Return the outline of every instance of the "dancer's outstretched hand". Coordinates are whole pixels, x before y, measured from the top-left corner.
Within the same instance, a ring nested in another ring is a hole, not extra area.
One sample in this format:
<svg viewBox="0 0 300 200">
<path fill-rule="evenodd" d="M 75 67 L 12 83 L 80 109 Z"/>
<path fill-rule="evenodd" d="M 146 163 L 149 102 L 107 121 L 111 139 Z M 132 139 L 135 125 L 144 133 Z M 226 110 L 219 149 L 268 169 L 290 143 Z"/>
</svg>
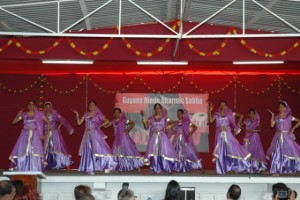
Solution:
<svg viewBox="0 0 300 200">
<path fill-rule="evenodd" d="M 79 116 L 79 114 L 77 110 L 73 109 L 71 109 L 71 113 L 72 112 L 77 116 Z"/>
<path fill-rule="evenodd" d="M 274 116 L 274 114 L 269 108 L 268 111 L 271 115 L 272 116 Z"/>
<path fill-rule="evenodd" d="M 21 108 L 17 114 L 18 116 L 22 115 L 23 111 L 23 107 L 22 110 Z"/>
<path fill-rule="evenodd" d="M 213 109 L 213 104 L 211 102 L 209 105 L 209 111 L 211 112 Z"/>
</svg>

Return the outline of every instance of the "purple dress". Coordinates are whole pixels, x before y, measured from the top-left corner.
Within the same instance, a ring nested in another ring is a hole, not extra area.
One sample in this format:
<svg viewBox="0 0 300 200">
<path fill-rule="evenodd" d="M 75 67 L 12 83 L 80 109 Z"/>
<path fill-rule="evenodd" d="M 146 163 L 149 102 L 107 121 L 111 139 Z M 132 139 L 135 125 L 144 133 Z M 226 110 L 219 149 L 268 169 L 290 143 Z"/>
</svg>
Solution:
<svg viewBox="0 0 300 200">
<path fill-rule="evenodd" d="M 36 110 L 34 115 L 30 116 L 24 111 L 21 116 L 23 120 L 23 128 L 15 146 L 14 147 L 12 152 L 9 157 L 12 163 L 11 166 L 11 170 L 22 171 L 42 171 L 42 164 L 44 161 L 44 154 L 42 142 L 40 138 L 43 136 L 43 113 Z"/>
<path fill-rule="evenodd" d="M 79 155 L 81 156 L 80 165 L 78 170 L 82 172 L 90 173 L 94 173 L 96 171 L 107 171 L 114 170 L 116 164 L 113 159 L 112 151 L 108 145 L 105 140 L 107 136 L 100 130 L 100 126 L 102 125 L 104 117 L 100 111 L 98 110 L 93 117 L 88 116 L 88 113 L 85 113 L 84 117 L 85 119 L 85 130 L 82 141 L 80 146 Z"/>
<path fill-rule="evenodd" d="M 293 116 L 292 118 L 291 112 L 288 106 L 284 118 L 280 118 L 276 115 L 274 119 L 276 123 L 276 132 L 272 140 L 271 145 L 267 153 L 267 158 L 271 158 L 271 164 L 270 173 L 278 174 L 300 172 L 300 147 L 293 139 L 288 132 L 291 130 Z"/>
<path fill-rule="evenodd" d="M 249 119 L 245 119 L 244 123 L 246 127 L 246 131 L 244 141 L 244 147 L 247 151 L 251 153 L 251 157 L 250 161 L 251 167 L 251 173 L 257 173 L 261 171 L 263 171 L 267 169 L 266 164 L 265 154 L 261 143 L 259 134 L 256 132 L 252 132 L 259 126 L 260 122 L 260 118 L 258 113 L 256 113 L 254 118 L 252 121 Z M 251 130 L 248 133 L 247 130 Z"/>
<path fill-rule="evenodd" d="M 127 121 L 126 117 L 124 113 L 121 113 L 121 118 L 117 120 L 113 120 L 112 123 L 114 128 L 114 132 L 115 138 L 112 149 L 113 149 L 113 153 L 114 159 L 117 163 L 116 170 L 121 171 L 128 171 L 132 170 L 137 169 L 143 166 L 144 164 L 143 158 L 137 150 L 135 143 L 131 138 L 129 134 L 125 133 L 127 122 Z"/>
<path fill-rule="evenodd" d="M 171 173 L 171 172 L 174 168 L 174 166 L 178 160 L 178 157 L 170 141 L 165 132 L 166 126 L 168 125 L 166 111 L 160 119 L 155 119 L 153 114 L 149 119 L 148 119 L 150 123 L 150 130 L 148 143 L 147 148 L 145 155 L 145 164 L 150 165 L 150 169 L 152 173 L 159 173 L 163 171 L 167 173 Z"/>
<path fill-rule="evenodd" d="M 173 141 L 173 145 L 179 157 L 179 160 L 175 167 L 175 170 L 179 172 L 185 172 L 202 168 L 201 159 L 198 152 L 191 139 L 192 138 L 188 138 L 188 135 L 191 122 L 187 111 L 185 111 L 184 114 L 182 121 L 177 121 L 176 120 L 174 129 L 175 133 Z"/>
<path fill-rule="evenodd" d="M 54 110 L 53 110 L 51 115 L 47 117 L 50 123 L 51 129 L 51 130 L 48 136 L 45 141 L 44 145 L 47 164 L 47 165 L 46 169 L 50 170 L 51 169 L 61 169 L 71 165 L 73 162 L 71 158 L 71 155 L 68 154 L 68 150 L 66 145 L 62 137 L 59 129 L 57 128 L 58 126 L 57 122 L 58 122 L 64 126 L 69 134 L 73 134 L 74 130 L 68 122 L 58 113 Z M 45 127 L 47 127 L 47 124 L 45 124 Z"/>
<path fill-rule="evenodd" d="M 216 168 L 217 174 L 224 174 L 229 171 L 238 172 L 250 172 L 250 168 L 251 166 L 249 160 L 251 154 L 245 150 L 234 136 L 231 129 L 231 125 L 233 127 L 235 132 L 241 131 L 240 130 L 235 123 L 233 114 L 231 110 L 227 109 L 225 113 L 225 116 L 221 116 L 219 112 L 215 112 L 216 123 L 216 127 L 215 148 L 213 154 L 215 158 L 216 164 Z M 222 127 L 224 127 L 228 130 L 222 131 Z"/>
</svg>

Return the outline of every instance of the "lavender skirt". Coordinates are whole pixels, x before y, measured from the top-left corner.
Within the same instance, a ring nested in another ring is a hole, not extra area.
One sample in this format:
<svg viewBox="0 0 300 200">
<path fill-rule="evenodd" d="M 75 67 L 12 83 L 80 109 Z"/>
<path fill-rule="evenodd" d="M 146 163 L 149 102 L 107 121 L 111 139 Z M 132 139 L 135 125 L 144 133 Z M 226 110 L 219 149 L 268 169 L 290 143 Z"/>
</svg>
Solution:
<svg viewBox="0 0 300 200">
<path fill-rule="evenodd" d="M 145 154 L 145 164 L 150 165 L 150 169 L 152 173 L 160 173 L 163 171 L 166 173 L 171 173 L 172 170 L 175 170 L 175 166 L 177 165 L 178 160 L 178 156 L 175 151 L 169 139 L 164 132 L 159 132 L 161 133 L 155 133 L 151 134 L 149 140 L 146 153 Z"/>
<path fill-rule="evenodd" d="M 98 155 L 93 153 L 93 149 L 91 139 L 88 139 L 83 149 L 82 155 L 81 156 L 80 165 L 78 169 L 78 171 L 84 172 L 87 173 L 93 173 L 96 171 L 105 171 L 109 170 L 110 171 L 115 169 L 116 165 L 116 164 L 113 159 L 112 155 L 109 154 L 105 155 L 106 154 Z"/>
<path fill-rule="evenodd" d="M 73 164 L 73 159 L 72 161 L 71 155 L 68 154 L 68 151 L 61 135 L 58 131 L 54 131 L 52 135 L 45 141 L 46 145 L 46 157 L 47 165 L 46 169 L 48 170 L 55 169 L 62 169 L 67 167 Z"/>
<path fill-rule="evenodd" d="M 174 167 L 177 172 L 185 172 L 193 170 L 201 169 L 202 168 L 201 159 L 197 150 L 193 144 L 184 137 L 180 138 L 180 136 L 179 136 L 175 145 L 175 150 L 179 156 L 179 160 Z"/>
<path fill-rule="evenodd" d="M 272 159 L 271 164 L 270 173 L 278 174 L 287 173 L 291 173 L 300 172 L 300 148 L 298 144 L 291 138 L 289 134 L 285 133 L 282 133 L 282 137 L 279 136 L 277 141 L 276 143 L 275 150 L 272 154 Z"/>
<path fill-rule="evenodd" d="M 265 154 L 261 143 L 260 138 L 258 133 L 246 133 L 246 135 L 244 141 L 244 147 L 250 154 L 251 152 L 251 157 L 250 161 L 251 167 L 250 172 L 253 173 L 258 173 L 267 169 L 266 164 Z"/>
<path fill-rule="evenodd" d="M 251 155 L 251 154 L 246 151 L 240 144 L 232 134 L 232 133 L 228 131 L 226 132 L 217 133 L 216 144 L 215 150 L 214 151 L 214 155 L 216 164 L 216 168 L 217 174 L 225 174 L 229 171 L 236 172 L 250 172 L 251 166 L 249 159 Z"/>
<path fill-rule="evenodd" d="M 115 139 L 112 150 L 113 150 L 114 161 L 117 163 L 116 169 L 114 170 L 119 171 L 129 171 L 133 170 L 138 169 L 144 165 L 144 159 L 137 150 L 136 146 L 134 142 L 128 134 L 123 134 L 118 137 Z"/>
</svg>

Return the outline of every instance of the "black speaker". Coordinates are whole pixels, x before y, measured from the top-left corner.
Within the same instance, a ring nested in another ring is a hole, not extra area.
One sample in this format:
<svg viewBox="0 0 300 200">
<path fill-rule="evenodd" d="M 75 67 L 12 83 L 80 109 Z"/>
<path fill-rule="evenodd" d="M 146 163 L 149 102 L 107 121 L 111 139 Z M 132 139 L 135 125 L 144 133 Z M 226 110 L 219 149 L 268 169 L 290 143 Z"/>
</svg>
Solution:
<svg viewBox="0 0 300 200">
<path fill-rule="evenodd" d="M 180 188 L 181 190 L 181 200 L 195 200 L 195 187 L 182 187 Z"/>
</svg>

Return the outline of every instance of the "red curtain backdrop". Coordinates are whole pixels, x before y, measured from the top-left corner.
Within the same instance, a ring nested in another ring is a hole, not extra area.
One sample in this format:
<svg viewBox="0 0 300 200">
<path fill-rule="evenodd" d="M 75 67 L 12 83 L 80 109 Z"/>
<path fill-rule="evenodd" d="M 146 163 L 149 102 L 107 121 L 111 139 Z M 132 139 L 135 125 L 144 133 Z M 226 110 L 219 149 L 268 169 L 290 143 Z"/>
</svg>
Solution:
<svg viewBox="0 0 300 200">
<path fill-rule="evenodd" d="M 90 75 L 58 75 L 52 76 L 30 75 L 7 75 L 2 74 L 0 77 L 0 97 L 1 101 L 0 106 L 0 133 L 2 140 L 0 147 L 0 168 L 5 169 L 9 167 L 8 157 L 20 133 L 22 125 L 20 124 L 14 126 L 10 123 L 17 113 L 22 108 L 26 108 L 27 100 L 34 99 L 41 105 L 44 101 L 51 101 L 55 109 L 65 117 L 75 129 L 74 135 L 68 135 L 63 129 L 62 133 L 75 162 L 72 168 L 77 168 L 79 163 L 78 151 L 85 126 L 78 127 L 75 122 L 75 118 L 69 109 L 77 109 L 82 116 L 86 108 L 86 100 L 93 99 L 97 101 L 99 107 L 108 118 L 111 119 L 114 106 L 114 98 L 116 92 L 126 92 L 137 93 L 152 92 L 183 93 L 208 92 L 210 101 L 212 101 L 217 109 L 217 102 L 222 99 L 226 100 L 229 107 L 238 112 L 247 115 L 248 109 L 253 107 L 257 109 L 261 116 L 261 121 L 262 131 L 261 135 L 263 146 L 266 151 L 274 134 L 274 129 L 270 129 L 270 117 L 266 109 L 277 110 L 278 99 L 283 99 L 287 101 L 293 110 L 293 115 L 300 118 L 299 101 L 300 94 L 299 81 L 299 75 L 268 76 L 269 75 L 244 76 L 218 75 L 220 76 L 190 75 Z M 204 169 L 216 169 L 212 161 L 212 152 L 214 147 L 215 127 L 213 123 L 210 127 L 209 143 L 210 141 L 210 153 L 201 153 Z M 114 138 L 112 129 L 104 130 L 109 137 L 108 142 L 111 146 Z M 242 133 L 237 137 L 241 143 L 245 134 Z M 295 131 L 296 136 L 300 133 L 300 129 Z M 300 136 L 296 139 L 299 143 Z"/>
</svg>

